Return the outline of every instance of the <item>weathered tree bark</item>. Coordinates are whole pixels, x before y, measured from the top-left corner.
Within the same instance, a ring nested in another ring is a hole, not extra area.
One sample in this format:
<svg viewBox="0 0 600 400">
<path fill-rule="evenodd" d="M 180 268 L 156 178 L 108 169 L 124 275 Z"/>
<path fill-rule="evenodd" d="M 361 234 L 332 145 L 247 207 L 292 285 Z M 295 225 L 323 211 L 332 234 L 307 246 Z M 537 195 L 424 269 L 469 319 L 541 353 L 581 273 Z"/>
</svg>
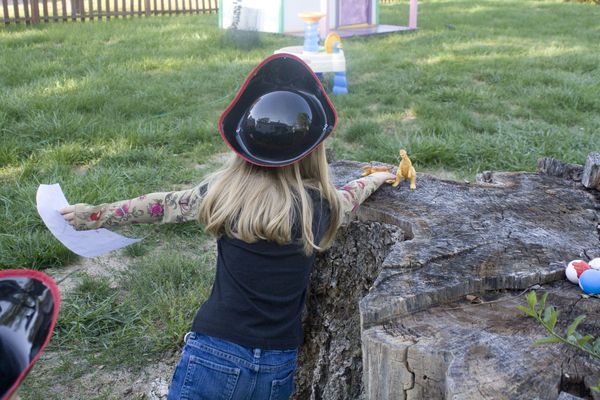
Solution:
<svg viewBox="0 0 600 400">
<path fill-rule="evenodd" d="M 339 230 L 335 243 L 329 251 L 318 256 L 310 285 L 310 293 L 307 303 L 307 312 L 304 319 L 305 335 L 305 344 L 299 354 L 299 371 L 296 376 L 297 389 L 294 399 L 332 399 L 359 398 L 362 392 L 362 375 L 360 318 L 357 304 L 365 295 L 377 276 L 381 265 L 391 246 L 403 240 L 403 231 L 396 226 L 378 222 L 362 223 L 354 221 Z"/>
<path fill-rule="evenodd" d="M 600 191 L 600 152 L 595 152 L 590 154 L 589 154 L 584 167 L 582 175 L 582 184 L 587 188 L 595 189 Z"/>
<path fill-rule="evenodd" d="M 295 399 L 483 399 L 556 399 L 561 389 L 571 393 L 589 395 L 589 387 L 599 376 L 599 366 L 560 346 L 532 347 L 533 341 L 545 334 L 534 323 L 515 310 L 515 305 L 523 302 L 522 291 L 535 284 L 544 285 L 564 280 L 565 262 L 575 258 L 589 259 L 600 255 L 599 226 L 600 192 L 582 187 L 580 169 L 548 160 L 539 164 L 553 175 L 538 173 L 483 173 L 475 185 L 446 181 L 418 173 L 416 190 L 409 190 L 406 181 L 398 188 L 387 186 L 375 193 L 359 210 L 359 220 L 341 231 L 333 248 L 319 258 L 313 274 L 307 315 L 305 344 L 301 351 Z M 548 300 L 570 311 L 562 314 L 565 321 L 584 307 L 588 316 L 586 327 L 598 333 L 598 298 L 580 299 L 580 288 L 565 282 L 548 286 L 552 293 Z M 331 164 L 337 184 L 341 184 L 360 175 L 360 163 L 342 161 Z M 469 294 L 506 300 L 484 305 L 464 304 L 464 297 Z M 589 378 L 577 387 L 582 376 Z"/>
<path fill-rule="evenodd" d="M 532 342 L 545 336 L 545 331 L 531 319 L 525 317 L 515 306 L 525 304 L 520 292 L 496 292 L 483 295 L 479 304 L 463 300 L 401 317 L 386 324 L 363 331 L 363 347 L 366 369 L 370 373 L 368 390 L 369 398 L 376 399 L 557 399 L 562 390 L 588 399 L 591 394 L 589 387 L 595 385 L 600 371 L 586 356 L 572 348 L 560 345 L 533 348 Z M 540 290 L 549 292 L 548 303 L 561 309 L 559 331 L 564 332 L 567 324 L 580 314 L 587 314 L 586 323 L 579 329 L 596 336 L 600 333 L 600 312 L 597 298 L 582 299 L 579 290 L 565 280 L 545 285 Z"/>
</svg>

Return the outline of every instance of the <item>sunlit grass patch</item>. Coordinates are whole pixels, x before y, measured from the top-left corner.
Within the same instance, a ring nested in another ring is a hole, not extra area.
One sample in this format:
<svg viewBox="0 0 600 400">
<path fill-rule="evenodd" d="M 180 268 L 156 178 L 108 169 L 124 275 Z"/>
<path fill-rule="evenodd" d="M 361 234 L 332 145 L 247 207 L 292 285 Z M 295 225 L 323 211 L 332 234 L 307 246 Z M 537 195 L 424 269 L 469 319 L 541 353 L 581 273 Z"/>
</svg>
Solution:
<svg viewBox="0 0 600 400">
<path fill-rule="evenodd" d="M 181 341 L 197 308 L 207 297 L 213 280 L 215 255 L 213 249 L 198 251 L 197 257 L 190 257 L 188 252 L 184 255 L 176 251 L 164 249 L 159 252 L 153 251 L 133 259 L 123 258 L 123 262 L 130 264 L 129 268 L 113 279 L 114 285 L 108 278 L 84 275 L 79 285 L 67 294 L 50 350 L 59 350 L 104 364 L 133 366 L 139 357 L 148 357 L 170 349 Z"/>
</svg>

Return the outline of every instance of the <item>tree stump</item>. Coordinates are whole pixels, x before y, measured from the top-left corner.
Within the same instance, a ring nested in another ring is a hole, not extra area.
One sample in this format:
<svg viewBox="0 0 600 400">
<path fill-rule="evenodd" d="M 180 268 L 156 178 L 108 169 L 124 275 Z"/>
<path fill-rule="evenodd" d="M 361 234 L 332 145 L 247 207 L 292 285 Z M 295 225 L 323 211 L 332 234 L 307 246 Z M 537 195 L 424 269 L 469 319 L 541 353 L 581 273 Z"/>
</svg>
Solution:
<svg viewBox="0 0 600 400">
<path fill-rule="evenodd" d="M 582 184 L 587 188 L 595 189 L 600 191 L 600 152 L 595 152 L 589 154 L 584 167 L 582 174 Z"/>
<path fill-rule="evenodd" d="M 377 276 L 384 259 L 393 244 L 403 240 L 403 231 L 396 226 L 378 222 L 363 223 L 353 220 L 345 227 L 341 228 L 331 249 L 317 257 L 315 270 L 311 276 L 310 289 L 304 321 L 305 338 L 304 345 L 300 351 L 298 363 L 300 367 L 296 377 L 297 390 L 294 399 L 358 399 L 362 393 L 362 366 L 360 316 L 358 306 L 359 302 L 366 294 Z"/>
<path fill-rule="evenodd" d="M 600 366 L 562 346 L 532 347 L 533 340 L 544 336 L 543 329 L 514 308 L 524 302 L 523 290 L 537 284 L 550 291 L 548 302 L 564 310 L 560 318 L 566 323 L 579 312 L 589 315 L 582 330 L 598 335 L 600 299 L 594 298 L 581 299 L 579 287 L 564 282 L 565 262 L 576 258 L 589 259 L 600 256 L 599 225 L 600 193 L 581 186 L 581 168 L 547 159 L 539 170 L 547 173 L 482 173 L 475 184 L 446 181 L 419 172 L 416 190 L 410 190 L 406 181 L 397 188 L 384 186 L 360 207 L 357 219 L 341 230 L 332 249 L 318 257 L 312 277 L 305 321 L 305 343 L 300 352 L 295 399 L 556 399 L 560 393 L 586 397 L 599 376 Z M 361 163 L 341 161 L 330 164 L 338 185 L 360 176 Z M 467 294 L 483 299 L 484 304 L 472 304 L 464 299 Z"/>
</svg>

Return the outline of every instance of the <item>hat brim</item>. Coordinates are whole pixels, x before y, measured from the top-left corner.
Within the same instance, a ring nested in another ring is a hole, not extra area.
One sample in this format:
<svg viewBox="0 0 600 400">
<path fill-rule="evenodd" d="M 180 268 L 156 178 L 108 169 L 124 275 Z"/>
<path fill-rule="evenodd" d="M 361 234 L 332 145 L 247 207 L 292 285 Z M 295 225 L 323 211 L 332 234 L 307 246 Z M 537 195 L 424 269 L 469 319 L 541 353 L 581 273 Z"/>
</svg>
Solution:
<svg viewBox="0 0 600 400">
<path fill-rule="evenodd" d="M 305 62 L 295 55 L 284 53 L 279 53 L 270 56 L 261 62 L 248 76 L 240 89 L 232 101 L 222 114 L 219 120 L 218 126 L 221 137 L 231 150 L 247 161 L 255 165 L 266 167 L 283 167 L 294 163 L 309 155 L 313 151 L 334 131 L 337 125 L 337 113 L 331 101 L 317 76 Z M 270 161 L 253 155 L 236 141 L 236 132 L 239 125 L 246 112 L 256 99 L 265 94 L 277 90 L 287 90 L 307 93 L 315 97 L 320 103 L 324 111 L 325 127 L 321 135 L 315 139 L 313 143 L 293 157 L 288 159 Z"/>
<path fill-rule="evenodd" d="M 6 270 L 0 271 L 0 344 L 6 354 L 0 361 L 2 368 L 10 371 L 10 376 L 4 375 L 0 389 L 0 400 L 8 399 L 19 386 L 41 354 L 49 341 L 57 320 L 60 307 L 60 292 L 54 280 L 43 272 L 23 269 L 24 270 Z"/>
</svg>

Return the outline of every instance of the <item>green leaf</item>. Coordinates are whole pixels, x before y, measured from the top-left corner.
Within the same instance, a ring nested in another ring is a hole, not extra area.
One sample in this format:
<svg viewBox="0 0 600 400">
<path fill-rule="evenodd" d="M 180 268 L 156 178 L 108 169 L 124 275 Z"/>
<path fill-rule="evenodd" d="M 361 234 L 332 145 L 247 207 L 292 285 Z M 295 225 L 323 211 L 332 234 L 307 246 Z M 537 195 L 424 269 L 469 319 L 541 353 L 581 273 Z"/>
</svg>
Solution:
<svg viewBox="0 0 600 400">
<path fill-rule="evenodd" d="M 597 354 L 600 354 L 600 337 L 594 341 L 592 348 L 592 351 Z"/>
<path fill-rule="evenodd" d="M 516 308 L 529 316 L 534 317 L 534 318 L 537 317 L 537 314 L 532 310 L 531 309 L 524 306 L 517 306 Z"/>
<path fill-rule="evenodd" d="M 558 337 L 550 336 L 551 337 L 547 337 L 540 339 L 536 340 L 534 343 L 535 346 L 551 344 L 558 343 L 562 342 L 561 341 Z"/>
<path fill-rule="evenodd" d="M 568 327 L 566 333 L 567 331 L 567 336 L 571 336 L 575 333 L 576 329 L 578 326 L 586 317 L 585 315 L 580 315 L 576 317 L 576 318 Z"/>
<path fill-rule="evenodd" d="M 530 308 L 530 309 L 535 310 L 535 309 L 537 302 L 537 298 L 536 293 L 535 291 L 531 291 L 527 296 L 527 301 Z"/>
<path fill-rule="evenodd" d="M 546 327 L 551 331 L 553 331 L 557 321 L 558 315 L 558 311 L 552 306 L 547 307 L 547 308 L 549 315 L 548 321 L 546 323 Z"/>
<path fill-rule="evenodd" d="M 543 318 L 542 318 L 545 323 L 548 323 L 551 317 L 553 308 L 554 307 L 550 306 L 546 308 L 545 309 L 543 314 Z"/>
<path fill-rule="evenodd" d="M 539 308 L 540 312 L 541 315 L 543 309 L 544 310 L 545 310 L 545 306 L 546 300 L 548 296 L 549 292 L 545 292 L 540 300 Z"/>
<path fill-rule="evenodd" d="M 600 392 L 600 379 L 598 379 L 596 386 L 591 387 L 591 390 L 596 392 Z"/>
<path fill-rule="evenodd" d="M 577 339 L 576 343 L 580 346 L 583 347 L 593 338 L 591 335 L 587 335 L 582 337 L 578 339 Z"/>
</svg>

